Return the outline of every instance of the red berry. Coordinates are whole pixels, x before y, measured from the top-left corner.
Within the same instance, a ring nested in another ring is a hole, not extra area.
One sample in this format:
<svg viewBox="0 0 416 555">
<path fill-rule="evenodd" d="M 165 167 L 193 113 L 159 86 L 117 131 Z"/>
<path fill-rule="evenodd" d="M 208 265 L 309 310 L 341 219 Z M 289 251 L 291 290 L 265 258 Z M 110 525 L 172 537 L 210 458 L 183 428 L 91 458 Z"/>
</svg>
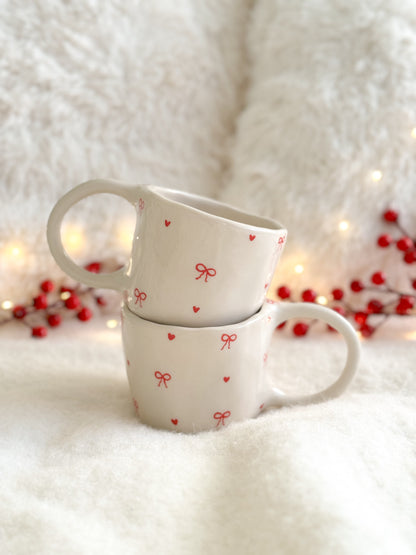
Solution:
<svg viewBox="0 0 416 555">
<path fill-rule="evenodd" d="M 378 246 L 382 247 L 380 248 L 385 248 L 389 246 L 393 241 L 393 239 L 391 235 L 387 234 L 382 234 L 384 235 L 379 236 L 377 242 Z"/>
<path fill-rule="evenodd" d="M 384 307 L 384 306 L 380 301 L 376 299 L 373 299 L 368 302 L 367 309 L 369 313 L 381 313 Z"/>
<path fill-rule="evenodd" d="M 354 320 L 361 326 L 365 324 L 368 317 L 368 314 L 364 312 L 360 311 L 354 314 Z"/>
<path fill-rule="evenodd" d="M 46 337 L 47 335 L 47 329 L 43 326 L 39 326 L 37 327 L 33 327 L 32 330 L 32 336 L 35 337 L 39 338 Z"/>
<path fill-rule="evenodd" d="M 277 290 L 277 294 L 281 299 L 285 299 L 290 297 L 291 293 L 289 287 L 285 286 L 280 286 Z"/>
<path fill-rule="evenodd" d="M 363 290 L 364 288 L 364 284 L 359 280 L 354 280 L 350 283 L 350 287 L 353 292 L 359 292 Z"/>
<path fill-rule="evenodd" d="M 301 295 L 304 302 L 314 302 L 317 296 L 317 294 L 314 290 L 310 289 L 307 289 L 302 292 L 302 295 Z"/>
<path fill-rule="evenodd" d="M 47 319 L 48 323 L 50 327 L 55 327 L 60 325 L 62 320 L 61 315 L 59 314 L 50 314 Z"/>
<path fill-rule="evenodd" d="M 416 279 L 412 281 L 412 288 L 416 290 Z"/>
<path fill-rule="evenodd" d="M 341 306 L 335 306 L 331 308 L 333 309 L 333 310 L 342 316 L 346 317 L 346 310 Z"/>
<path fill-rule="evenodd" d="M 81 321 L 87 321 L 91 319 L 93 314 L 92 315 L 92 311 L 89 308 L 85 307 L 83 307 L 77 314 L 77 318 Z"/>
<path fill-rule="evenodd" d="M 276 327 L 277 330 L 280 330 L 284 328 L 286 324 L 286 321 L 283 322 Z"/>
<path fill-rule="evenodd" d="M 385 211 L 383 215 L 384 220 L 388 222 L 395 222 L 398 220 L 398 216 L 399 216 L 397 211 L 390 209 L 386 211 Z"/>
<path fill-rule="evenodd" d="M 338 288 L 334 289 L 333 289 L 331 293 L 334 300 L 342 300 L 343 296 L 344 298 L 344 293 L 342 289 Z"/>
<path fill-rule="evenodd" d="M 361 329 L 359 330 L 364 337 L 369 337 L 375 332 L 375 328 L 374 327 L 369 325 L 370 324 L 365 324 L 359 328 Z"/>
<path fill-rule="evenodd" d="M 306 335 L 309 329 L 309 326 L 305 323 L 301 322 L 297 322 L 293 327 L 293 331 L 294 335 L 299 336 L 299 337 L 302 336 Z"/>
<path fill-rule="evenodd" d="M 412 248 L 414 246 L 413 242 L 411 238 L 406 236 L 402 236 L 397 242 L 396 245 L 397 249 L 405 252 Z"/>
<path fill-rule="evenodd" d="M 18 305 L 14 307 L 12 312 L 15 319 L 22 319 L 26 316 L 27 312 L 25 307 L 20 305 Z"/>
<path fill-rule="evenodd" d="M 78 308 L 80 305 L 80 300 L 78 296 L 72 293 L 64 302 L 65 302 L 66 309 L 67 308 L 71 310 Z"/>
<path fill-rule="evenodd" d="M 107 302 L 105 298 L 101 296 L 97 296 L 95 299 L 96 303 L 101 306 L 106 306 L 107 304 Z"/>
<path fill-rule="evenodd" d="M 101 264 L 98 262 L 93 262 L 85 266 L 85 269 L 90 272 L 95 273 L 99 273 L 101 270 Z"/>
<path fill-rule="evenodd" d="M 44 280 L 40 285 L 41 290 L 46 293 L 49 293 L 53 291 L 55 287 L 54 283 L 50 280 Z"/>
<path fill-rule="evenodd" d="M 402 297 L 401 297 L 397 305 L 396 304 L 395 312 L 402 315 L 407 314 L 413 307 L 415 303 L 415 298 L 411 296 L 404 296 Z"/>
<path fill-rule="evenodd" d="M 414 250 L 409 250 L 406 252 L 405 253 L 403 259 L 405 263 L 410 264 L 416 262 L 416 249 L 412 249 Z"/>
<path fill-rule="evenodd" d="M 378 272 L 373 273 L 371 277 L 372 284 L 373 283 L 377 285 L 381 285 L 385 283 L 386 279 L 386 278 L 385 274 L 381 271 L 376 271 Z"/>
<path fill-rule="evenodd" d="M 36 309 L 37 310 L 41 310 L 47 308 L 48 304 L 48 300 L 46 295 L 45 294 L 41 294 L 39 295 L 33 299 L 33 304 Z"/>
</svg>

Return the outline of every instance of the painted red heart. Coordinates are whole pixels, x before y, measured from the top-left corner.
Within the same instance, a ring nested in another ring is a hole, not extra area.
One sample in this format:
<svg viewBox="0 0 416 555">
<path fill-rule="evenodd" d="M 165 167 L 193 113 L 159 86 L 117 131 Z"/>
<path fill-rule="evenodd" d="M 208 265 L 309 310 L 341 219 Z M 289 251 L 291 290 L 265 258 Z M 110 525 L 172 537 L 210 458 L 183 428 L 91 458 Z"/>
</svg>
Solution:
<svg viewBox="0 0 416 555">
<path fill-rule="evenodd" d="M 266 283 L 264 287 L 266 289 L 268 289 L 269 285 L 269 283 Z"/>
<path fill-rule="evenodd" d="M 171 223 L 172 222 L 165 219 L 165 226 L 168 227 Z"/>
<path fill-rule="evenodd" d="M 249 237 L 250 241 L 253 241 L 256 237 L 256 235 L 251 235 L 250 233 Z"/>
<path fill-rule="evenodd" d="M 168 333 L 168 339 L 171 341 L 176 338 L 175 334 Z"/>
<path fill-rule="evenodd" d="M 230 379 L 229 375 L 228 377 L 224 377 L 223 379 L 226 384 Z"/>
<path fill-rule="evenodd" d="M 200 307 L 197 306 L 193 306 L 193 310 L 195 314 L 196 313 L 200 310 Z"/>
<path fill-rule="evenodd" d="M 264 404 L 265 403 L 261 404 L 259 408 L 262 409 L 263 409 L 264 405 Z"/>
<path fill-rule="evenodd" d="M 178 423 L 178 419 L 171 419 L 171 422 L 176 426 Z"/>
</svg>

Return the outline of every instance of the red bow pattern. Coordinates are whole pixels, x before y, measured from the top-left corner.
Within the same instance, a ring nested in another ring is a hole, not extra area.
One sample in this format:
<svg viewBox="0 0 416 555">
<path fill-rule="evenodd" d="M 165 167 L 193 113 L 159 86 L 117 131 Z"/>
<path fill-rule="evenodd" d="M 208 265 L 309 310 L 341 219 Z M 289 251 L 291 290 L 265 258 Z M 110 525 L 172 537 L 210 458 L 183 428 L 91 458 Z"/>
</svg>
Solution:
<svg viewBox="0 0 416 555">
<path fill-rule="evenodd" d="M 198 280 L 204 276 L 205 276 L 205 282 L 209 281 L 208 280 L 208 277 L 214 277 L 216 274 L 216 270 L 213 268 L 208 268 L 202 263 L 198 263 L 195 267 L 195 268 L 200 274 L 199 276 L 194 279 Z"/>
<path fill-rule="evenodd" d="M 229 350 L 232 342 L 236 341 L 237 337 L 237 334 L 232 334 L 230 335 L 226 334 L 222 334 L 221 338 L 221 342 L 222 340 L 224 342 L 222 347 L 221 350 L 221 351 L 227 346 Z"/>
<path fill-rule="evenodd" d="M 163 382 L 164 385 L 166 389 L 167 387 L 167 382 L 171 380 L 172 377 L 171 374 L 167 373 L 162 373 L 158 371 L 156 371 L 154 375 L 155 375 L 156 379 L 160 380 L 159 381 L 158 386 L 159 388 Z"/>
<path fill-rule="evenodd" d="M 135 304 L 137 304 L 138 301 L 141 309 L 142 307 L 142 301 L 145 301 L 147 298 L 147 294 L 143 292 L 139 292 L 141 291 L 137 288 L 135 288 L 134 293 L 134 294 L 136 298 Z"/>
<path fill-rule="evenodd" d="M 229 417 L 231 414 L 232 413 L 228 410 L 224 412 L 223 413 L 219 412 L 214 413 L 213 418 L 217 420 L 218 420 L 216 427 L 218 427 L 220 424 L 225 425 L 225 419 Z"/>
</svg>

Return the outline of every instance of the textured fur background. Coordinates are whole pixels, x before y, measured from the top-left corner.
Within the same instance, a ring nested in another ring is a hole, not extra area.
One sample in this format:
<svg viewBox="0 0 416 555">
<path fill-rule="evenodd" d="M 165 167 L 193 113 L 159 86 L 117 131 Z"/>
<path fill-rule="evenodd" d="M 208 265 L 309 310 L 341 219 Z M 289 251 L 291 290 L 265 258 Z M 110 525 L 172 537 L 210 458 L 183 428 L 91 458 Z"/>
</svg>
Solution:
<svg viewBox="0 0 416 555">
<path fill-rule="evenodd" d="M 389 266 L 391 282 L 397 281 L 402 270 L 397 252 L 384 253 L 372 247 L 381 228 L 379 213 L 389 204 L 403 211 L 406 225 L 415 232 L 416 203 L 415 198 L 416 141 L 409 135 L 416 122 L 416 8 L 413 2 L 340 0 L 286 3 L 280 0 L 150 2 L 146 1 L 97 3 L 91 0 L 80 3 L 16 2 L 4 9 L 0 24 L 2 43 L 0 98 L 0 155 L 2 216 L 0 220 L 0 250 L 3 255 L 12 244 L 19 243 L 27 250 L 22 262 L 1 258 L 1 298 L 30 295 L 38 277 L 62 275 L 48 252 L 45 237 L 46 219 L 56 199 L 76 184 L 97 176 L 118 178 L 130 182 L 155 183 L 218 197 L 249 210 L 278 218 L 289 227 L 289 241 L 275 281 L 298 286 L 313 285 L 323 293 L 357 275 L 363 277 L 380 266 Z M 124 261 L 129 247 L 117 237 L 131 231 L 133 211 L 117 197 L 98 196 L 72 208 L 68 220 L 87 237 L 77 254 L 79 261 L 115 256 Z M 376 184 L 369 178 L 374 168 L 383 171 L 383 179 Z M 350 230 L 340 234 L 337 225 L 341 219 L 350 220 Z M 292 273 L 295 262 L 306 266 L 302 277 Z"/>
<path fill-rule="evenodd" d="M 11 264 L 6 256 L 0 257 L 0 291 L 2 299 L 30 295 L 39 277 L 61 275 L 48 251 L 45 235 L 47 217 L 56 199 L 76 184 L 95 177 L 112 177 L 130 182 L 153 183 L 215 196 L 221 184 L 228 144 L 241 103 L 246 67 L 244 43 L 249 2 L 180 0 L 174 2 L 145 0 L 100 2 L 89 0 L 75 2 L 39 1 L 32 2 L 17 1 L 3 7 L 0 22 L 0 36 L 2 45 L 0 95 L 0 159 L 1 185 L 0 252 L 4 255 L 10 245 L 19 243 L 27 249 L 23 262 Z M 78 254 L 79 261 L 117 255 L 125 259 L 127 249 L 117 239 L 117 229 L 123 219 L 131 220 L 132 208 L 116 197 L 99 196 L 78 205 L 71 212 L 69 220 L 88 237 Z"/>
<path fill-rule="evenodd" d="M 282 0 L 259 0 L 255 5 L 247 37 L 250 74 L 244 109 L 239 116 L 234 145 L 231 152 L 230 175 L 220 197 L 234 204 L 280 219 L 289 229 L 288 243 L 275 282 L 289 281 L 298 287 L 314 284 L 323 294 L 335 284 L 343 285 L 356 276 L 367 277 L 380 266 L 389 268 L 388 275 L 392 282 L 398 281 L 403 270 L 398 253 L 394 248 L 389 255 L 373 247 L 382 228 L 380 214 L 388 205 L 399 209 L 404 216 L 403 223 L 416 237 L 416 141 L 410 134 L 416 123 L 416 3 L 409 1 L 402 2 L 371 0 L 367 2 L 338 0 L 328 2 L 324 0 L 289 2 Z M 298 278 L 292 271 L 297 262 L 305 266 L 305 273 Z M 372 170 L 383 171 L 383 179 L 376 183 L 371 180 Z M 338 230 L 340 220 L 350 221 L 350 229 L 343 233 Z"/>
</svg>

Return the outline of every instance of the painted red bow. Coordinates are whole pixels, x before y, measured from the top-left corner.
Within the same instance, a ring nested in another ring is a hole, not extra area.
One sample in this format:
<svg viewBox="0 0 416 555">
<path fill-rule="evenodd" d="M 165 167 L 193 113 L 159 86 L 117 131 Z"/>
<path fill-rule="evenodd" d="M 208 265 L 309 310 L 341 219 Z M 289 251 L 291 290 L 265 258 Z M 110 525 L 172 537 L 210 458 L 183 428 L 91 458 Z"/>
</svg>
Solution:
<svg viewBox="0 0 416 555">
<path fill-rule="evenodd" d="M 281 236 L 280 238 L 279 236 L 278 243 L 278 249 L 280 250 L 282 249 L 285 242 L 286 236 Z"/>
<path fill-rule="evenodd" d="M 232 342 L 234 342 L 237 338 L 237 334 L 227 335 L 229 334 L 222 334 L 221 339 L 224 343 L 221 349 L 222 351 L 227 345 L 229 350 Z"/>
<path fill-rule="evenodd" d="M 145 210 L 144 209 L 145 204 L 143 199 L 141 197 L 139 200 L 139 210 L 141 211 Z"/>
<path fill-rule="evenodd" d="M 136 288 L 135 287 L 134 294 L 136 298 L 135 304 L 137 304 L 138 301 L 140 305 L 140 308 L 142 308 L 142 301 L 145 301 L 147 298 L 147 294 L 143 292 L 140 292 L 138 288 Z"/>
<path fill-rule="evenodd" d="M 202 277 L 205 276 L 205 282 L 207 282 L 209 276 L 210 277 L 214 277 L 216 274 L 216 270 L 213 268 L 208 268 L 202 263 L 198 263 L 195 267 L 195 268 L 200 274 L 199 276 L 194 279 L 198 280 Z"/>
<path fill-rule="evenodd" d="M 163 382 L 164 385 L 166 389 L 167 387 L 167 382 L 171 380 L 172 376 L 168 373 L 166 373 L 162 374 L 161 372 L 157 371 L 154 374 L 157 380 L 158 379 L 159 380 L 158 387 L 160 387 Z"/>
<path fill-rule="evenodd" d="M 225 419 L 229 417 L 231 414 L 231 412 L 227 410 L 223 413 L 219 412 L 216 412 L 213 416 L 214 419 L 218 420 L 216 427 L 218 427 L 220 424 L 225 425 Z"/>
</svg>

